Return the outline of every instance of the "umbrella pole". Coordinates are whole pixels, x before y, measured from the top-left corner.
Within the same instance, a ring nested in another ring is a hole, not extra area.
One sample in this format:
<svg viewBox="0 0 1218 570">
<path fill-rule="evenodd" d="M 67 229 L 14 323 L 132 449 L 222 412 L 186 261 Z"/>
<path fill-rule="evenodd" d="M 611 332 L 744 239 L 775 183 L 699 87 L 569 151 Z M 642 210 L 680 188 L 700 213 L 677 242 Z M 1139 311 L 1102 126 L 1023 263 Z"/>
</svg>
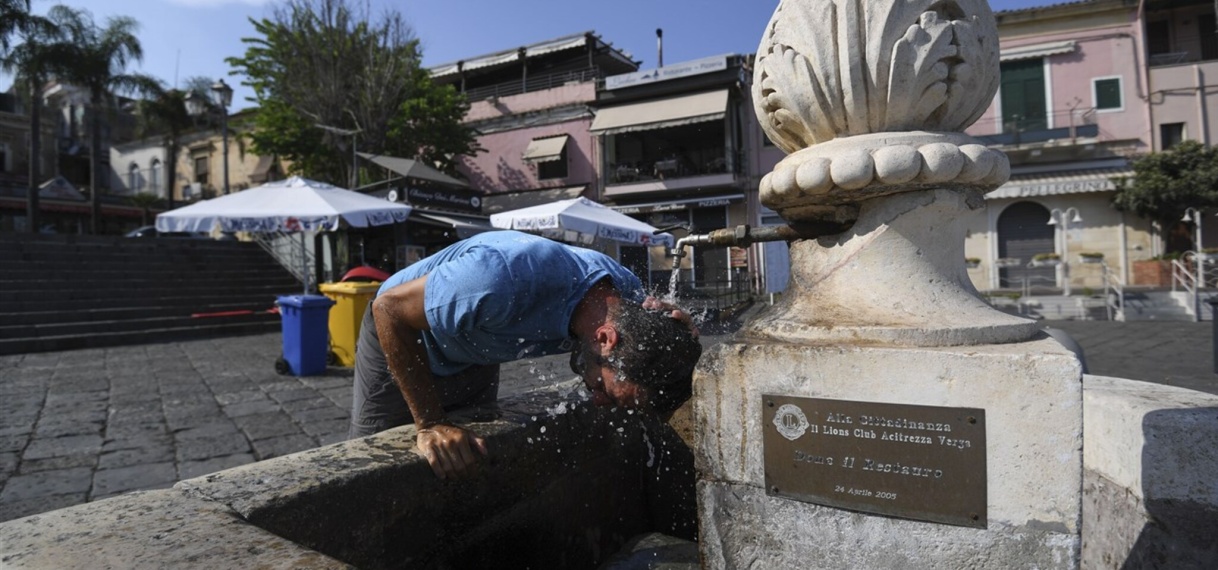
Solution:
<svg viewBox="0 0 1218 570">
<path fill-rule="evenodd" d="M 301 255 L 303 290 L 303 295 L 308 295 L 309 291 L 309 278 L 305 240 L 305 232 L 299 232 L 300 237 Z"/>
</svg>

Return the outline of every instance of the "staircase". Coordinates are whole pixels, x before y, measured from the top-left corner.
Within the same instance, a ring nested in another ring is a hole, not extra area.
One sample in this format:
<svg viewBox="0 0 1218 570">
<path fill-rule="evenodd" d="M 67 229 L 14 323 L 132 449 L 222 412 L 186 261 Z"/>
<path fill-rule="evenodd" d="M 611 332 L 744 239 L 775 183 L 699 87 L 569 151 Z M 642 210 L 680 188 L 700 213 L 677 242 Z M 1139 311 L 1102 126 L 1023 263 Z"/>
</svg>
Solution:
<svg viewBox="0 0 1218 570">
<path fill-rule="evenodd" d="M 279 315 L 272 311 L 277 295 L 300 293 L 300 284 L 255 243 L 201 239 L 137 238 L 49 235 L 0 234 L 0 355 L 122 345 L 278 331 L 281 327 Z"/>
</svg>

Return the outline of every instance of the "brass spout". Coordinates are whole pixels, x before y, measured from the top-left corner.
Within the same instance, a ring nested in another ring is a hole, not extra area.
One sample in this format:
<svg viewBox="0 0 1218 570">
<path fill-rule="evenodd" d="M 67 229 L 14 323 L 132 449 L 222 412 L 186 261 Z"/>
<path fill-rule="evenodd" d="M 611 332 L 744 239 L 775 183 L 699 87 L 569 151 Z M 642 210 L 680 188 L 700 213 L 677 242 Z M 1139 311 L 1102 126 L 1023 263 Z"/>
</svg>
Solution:
<svg viewBox="0 0 1218 570">
<path fill-rule="evenodd" d="M 694 234 L 678 239 L 669 253 L 674 259 L 674 270 L 679 268 L 681 258 L 685 256 L 685 246 L 733 247 L 745 247 L 754 243 L 777 241 L 790 241 L 802 239 L 813 239 L 827 235 L 834 235 L 847 230 L 850 224 L 841 224 L 821 222 L 816 224 L 809 223 L 769 226 L 753 228 L 748 225 L 740 225 L 733 228 L 726 228 L 712 231 L 706 234 Z"/>
</svg>

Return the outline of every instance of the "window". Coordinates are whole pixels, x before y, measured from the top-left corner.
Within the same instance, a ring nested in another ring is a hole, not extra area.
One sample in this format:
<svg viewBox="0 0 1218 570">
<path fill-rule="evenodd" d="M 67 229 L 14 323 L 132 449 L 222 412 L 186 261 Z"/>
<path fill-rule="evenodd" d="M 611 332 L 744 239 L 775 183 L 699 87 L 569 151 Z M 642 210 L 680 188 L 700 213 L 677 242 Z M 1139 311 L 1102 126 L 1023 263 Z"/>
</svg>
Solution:
<svg viewBox="0 0 1218 570">
<path fill-rule="evenodd" d="M 1148 53 L 1152 56 L 1163 54 L 1171 52 L 1170 31 L 1170 24 L 1168 20 L 1151 21 L 1146 24 L 1147 40 L 1147 45 Z"/>
<path fill-rule="evenodd" d="M 1002 108 L 1003 132 L 1018 132 L 1044 130 L 1048 128 L 1046 96 L 1046 84 L 1044 76 L 1044 62 L 1043 58 L 1003 62 L 1000 67 L 1001 84 L 999 96 Z"/>
<path fill-rule="evenodd" d="M 1110 77 L 1093 79 L 1093 105 L 1097 111 L 1116 111 L 1123 110 L 1122 83 L 1121 77 Z"/>
<path fill-rule="evenodd" d="M 538 178 L 542 180 L 548 179 L 565 178 L 568 176 L 568 164 L 566 151 L 564 147 L 559 159 L 542 162 L 537 163 L 538 173 Z"/>
<path fill-rule="evenodd" d="M 1215 14 L 1211 14 L 1198 15 L 1198 29 L 1200 40 L 1201 60 L 1207 60 L 1218 59 L 1218 28 L 1216 22 Z"/>
<path fill-rule="evenodd" d="M 195 181 L 205 186 L 209 183 L 209 156 L 195 156 L 194 161 Z"/>
<path fill-rule="evenodd" d="M 1180 143 L 1185 139 L 1185 123 L 1166 123 L 1160 125 L 1160 132 L 1161 150 L 1167 150 Z"/>
<path fill-rule="evenodd" d="M 151 192 L 159 195 L 161 188 L 161 163 L 158 158 L 151 161 L 149 172 L 149 188 Z"/>
<path fill-rule="evenodd" d="M 127 188 L 133 193 L 140 191 L 140 182 L 139 168 L 137 164 L 131 163 L 128 168 L 128 173 Z"/>
<path fill-rule="evenodd" d="M 10 163 L 11 158 L 7 144 L 0 143 L 0 168 L 4 172 L 12 171 Z"/>
</svg>

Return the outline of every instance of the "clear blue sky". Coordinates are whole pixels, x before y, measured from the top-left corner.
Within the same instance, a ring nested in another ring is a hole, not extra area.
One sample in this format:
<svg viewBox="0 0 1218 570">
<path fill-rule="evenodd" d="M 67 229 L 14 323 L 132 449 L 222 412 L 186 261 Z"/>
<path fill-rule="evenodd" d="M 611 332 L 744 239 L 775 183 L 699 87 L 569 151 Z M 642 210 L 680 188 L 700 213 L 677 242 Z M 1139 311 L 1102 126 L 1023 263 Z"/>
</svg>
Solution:
<svg viewBox="0 0 1218 570">
<path fill-rule="evenodd" d="M 374 13 L 391 6 L 403 12 L 424 47 L 424 65 L 435 65 L 590 30 L 642 61 L 644 69 L 656 66 L 655 28 L 664 28 L 664 60 L 669 64 L 723 53 L 753 53 L 778 0 L 350 0 L 354 3 L 369 1 Z M 116 15 L 132 16 L 141 23 L 140 37 L 145 53 L 144 61 L 134 69 L 154 76 L 171 85 L 192 76 L 223 77 L 235 88 L 234 110 L 250 106 L 244 99 L 252 93 L 240 85 L 241 77 L 232 77 L 224 58 L 242 54 L 246 48 L 240 39 L 254 33 L 249 19 L 269 16 L 277 0 L 33 0 L 34 12 L 44 12 L 58 2 L 90 11 L 99 22 Z M 1061 0 L 996 0 L 990 4 L 996 10 L 1015 9 L 1057 3 Z"/>
</svg>

